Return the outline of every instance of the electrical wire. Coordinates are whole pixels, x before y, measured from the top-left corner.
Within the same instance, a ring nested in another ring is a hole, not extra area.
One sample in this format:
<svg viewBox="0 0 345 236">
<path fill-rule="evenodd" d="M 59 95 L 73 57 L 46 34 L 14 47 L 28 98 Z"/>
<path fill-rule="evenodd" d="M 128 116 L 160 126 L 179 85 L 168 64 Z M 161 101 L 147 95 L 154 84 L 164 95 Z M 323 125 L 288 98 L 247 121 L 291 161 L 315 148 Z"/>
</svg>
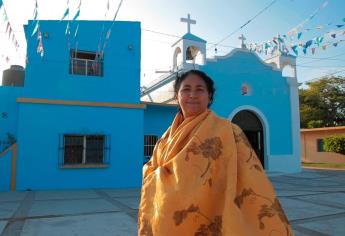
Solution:
<svg viewBox="0 0 345 236">
<path fill-rule="evenodd" d="M 277 0 L 273 0 L 273 1 L 260 11 L 253 17 L 248 20 L 242 25 L 236 29 L 228 35 L 221 40 L 215 44 L 215 48 L 217 46 L 224 41 L 236 33 L 240 30 L 242 29 L 250 23 L 256 18 L 271 7 L 273 4 L 277 2 Z"/>
</svg>

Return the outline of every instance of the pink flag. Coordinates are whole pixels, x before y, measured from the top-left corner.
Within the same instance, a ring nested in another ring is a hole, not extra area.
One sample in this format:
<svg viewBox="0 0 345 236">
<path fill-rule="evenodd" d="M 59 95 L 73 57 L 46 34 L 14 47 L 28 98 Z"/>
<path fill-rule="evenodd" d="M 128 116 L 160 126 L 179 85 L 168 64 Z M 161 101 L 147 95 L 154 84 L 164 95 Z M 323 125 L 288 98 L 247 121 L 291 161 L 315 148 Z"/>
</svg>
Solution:
<svg viewBox="0 0 345 236">
<path fill-rule="evenodd" d="M 10 23 L 8 21 L 6 29 L 6 34 L 10 28 Z"/>
</svg>

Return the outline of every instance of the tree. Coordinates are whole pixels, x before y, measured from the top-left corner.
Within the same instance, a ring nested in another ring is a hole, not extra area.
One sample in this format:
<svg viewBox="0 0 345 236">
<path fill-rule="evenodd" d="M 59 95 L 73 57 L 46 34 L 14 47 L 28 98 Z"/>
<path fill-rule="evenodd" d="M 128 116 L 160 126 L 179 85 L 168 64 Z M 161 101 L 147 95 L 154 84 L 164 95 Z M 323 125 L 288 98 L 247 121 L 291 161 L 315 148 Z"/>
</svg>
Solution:
<svg viewBox="0 0 345 236">
<path fill-rule="evenodd" d="M 345 125 L 345 77 L 325 77 L 315 81 L 311 81 L 306 84 L 308 87 L 303 89 L 303 88 L 299 90 L 300 109 L 301 125 L 302 128 L 310 128 L 329 127 L 340 126 Z"/>
<path fill-rule="evenodd" d="M 324 149 L 329 152 L 334 152 L 345 155 L 345 135 L 335 135 L 324 139 Z"/>
</svg>

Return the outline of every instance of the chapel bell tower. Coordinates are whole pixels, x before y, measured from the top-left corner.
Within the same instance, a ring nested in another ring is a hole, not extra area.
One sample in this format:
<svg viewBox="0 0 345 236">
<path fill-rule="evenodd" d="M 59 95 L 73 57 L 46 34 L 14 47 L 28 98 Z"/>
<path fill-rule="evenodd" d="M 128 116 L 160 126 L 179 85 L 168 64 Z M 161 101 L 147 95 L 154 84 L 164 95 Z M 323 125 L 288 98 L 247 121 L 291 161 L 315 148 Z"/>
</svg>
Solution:
<svg viewBox="0 0 345 236">
<path fill-rule="evenodd" d="M 191 19 L 189 13 L 187 18 L 181 18 L 181 22 L 187 23 L 187 33 L 184 35 L 176 42 L 172 45 L 173 55 L 173 71 L 177 71 L 181 69 L 186 69 L 193 68 L 197 65 L 204 65 L 206 61 L 206 41 L 190 33 L 190 24 L 196 24 L 196 21 Z"/>
</svg>

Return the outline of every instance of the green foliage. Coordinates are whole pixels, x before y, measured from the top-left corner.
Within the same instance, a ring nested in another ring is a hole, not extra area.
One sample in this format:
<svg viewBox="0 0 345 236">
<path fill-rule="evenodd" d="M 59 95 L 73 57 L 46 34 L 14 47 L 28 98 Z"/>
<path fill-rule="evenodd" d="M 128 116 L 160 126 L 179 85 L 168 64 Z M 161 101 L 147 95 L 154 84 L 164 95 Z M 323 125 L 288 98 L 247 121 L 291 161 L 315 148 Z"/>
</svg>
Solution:
<svg viewBox="0 0 345 236">
<path fill-rule="evenodd" d="M 345 125 L 345 77 L 326 77 L 315 81 L 311 81 L 307 83 L 308 88 L 300 89 L 299 92 L 300 107 L 301 127 L 304 128 L 308 128 L 329 127 L 340 126 Z"/>
<path fill-rule="evenodd" d="M 319 128 L 324 127 L 324 122 L 321 120 L 312 120 L 307 123 L 307 128 Z"/>
<path fill-rule="evenodd" d="M 345 134 L 343 135 L 336 135 L 329 137 L 325 138 L 324 141 L 324 147 L 325 151 L 332 152 L 340 153 L 341 154 L 345 155 Z"/>
</svg>

